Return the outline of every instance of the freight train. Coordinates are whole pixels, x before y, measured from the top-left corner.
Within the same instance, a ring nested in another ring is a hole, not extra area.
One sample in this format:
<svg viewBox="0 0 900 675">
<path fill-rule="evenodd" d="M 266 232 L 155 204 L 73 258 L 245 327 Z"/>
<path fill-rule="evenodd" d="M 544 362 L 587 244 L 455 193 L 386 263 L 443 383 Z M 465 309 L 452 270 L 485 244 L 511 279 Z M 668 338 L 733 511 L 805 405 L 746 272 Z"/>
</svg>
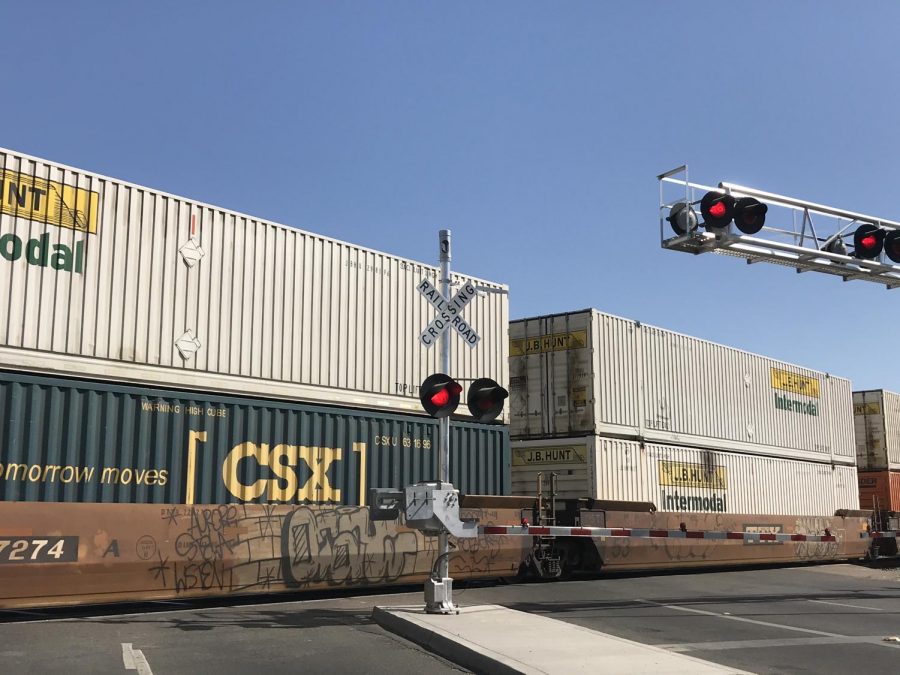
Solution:
<svg viewBox="0 0 900 675">
<path fill-rule="evenodd" d="M 396 522 L 371 522 L 366 504 L 367 490 L 436 478 L 437 422 L 423 415 L 416 389 L 439 368 L 437 352 L 415 339 L 434 314 L 417 289 L 440 272 L 434 267 L 0 148 L 0 539 L 0 608 L 419 582 L 432 572 L 437 542 Z M 498 578 L 529 572 L 550 578 L 585 571 L 861 558 L 866 552 L 867 515 L 859 512 L 849 381 L 589 310 L 510 322 L 506 285 L 454 274 L 453 282 L 480 292 L 465 309 L 465 319 L 482 337 L 476 348 L 454 339 L 451 349 L 456 379 L 510 382 L 510 406 L 494 424 L 483 424 L 461 415 L 451 423 L 451 480 L 464 494 L 465 514 L 488 526 L 540 522 L 581 526 L 835 535 L 835 542 L 629 540 L 492 536 L 458 542 L 450 563 L 454 578 Z M 547 502 L 536 475 L 556 477 Z"/>
</svg>

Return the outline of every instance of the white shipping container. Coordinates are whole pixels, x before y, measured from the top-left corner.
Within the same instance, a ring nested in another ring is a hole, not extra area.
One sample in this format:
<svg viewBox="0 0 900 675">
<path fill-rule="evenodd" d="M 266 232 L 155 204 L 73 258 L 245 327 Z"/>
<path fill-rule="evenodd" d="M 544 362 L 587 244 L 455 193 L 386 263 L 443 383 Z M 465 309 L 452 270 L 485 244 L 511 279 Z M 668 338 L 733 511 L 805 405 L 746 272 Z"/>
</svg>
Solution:
<svg viewBox="0 0 900 675">
<path fill-rule="evenodd" d="M 850 380 L 591 310 L 517 320 L 510 323 L 510 419 L 512 439 L 534 439 L 598 434 L 707 448 L 849 464 L 855 463 Z"/>
<path fill-rule="evenodd" d="M 858 468 L 862 471 L 900 470 L 900 394 L 883 390 L 853 391 L 854 425 Z"/>
<path fill-rule="evenodd" d="M 271 397 L 327 402 L 369 408 L 421 411 L 417 389 L 426 376 L 439 370 L 439 349 L 423 347 L 418 338 L 436 312 L 416 289 L 422 279 L 437 280 L 438 268 L 28 156 L 0 150 L 0 367 Z M 475 298 L 460 315 L 482 338 L 474 349 L 451 332 L 453 375 L 459 378 L 491 377 L 505 384 L 508 373 L 508 301 L 507 286 L 454 274 L 456 284 L 472 284 L 496 291 Z"/>
<path fill-rule="evenodd" d="M 831 516 L 838 509 L 859 509 L 856 467 L 732 452 L 725 452 L 596 436 L 578 438 L 512 442 L 512 494 L 536 495 L 538 471 L 543 473 L 545 494 L 548 490 L 550 474 L 557 473 L 557 487 L 560 499 L 589 497 L 594 499 L 653 502 L 659 511 L 757 514 L 774 515 Z"/>
</svg>

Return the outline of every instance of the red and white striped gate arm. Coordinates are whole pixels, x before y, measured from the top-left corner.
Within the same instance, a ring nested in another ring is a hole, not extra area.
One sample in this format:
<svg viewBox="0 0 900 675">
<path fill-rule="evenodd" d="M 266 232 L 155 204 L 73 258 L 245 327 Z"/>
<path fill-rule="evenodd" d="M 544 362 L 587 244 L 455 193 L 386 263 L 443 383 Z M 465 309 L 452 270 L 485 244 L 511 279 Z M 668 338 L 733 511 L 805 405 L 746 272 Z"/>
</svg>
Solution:
<svg viewBox="0 0 900 675">
<path fill-rule="evenodd" d="M 900 538 L 900 531 L 872 531 L 870 532 L 862 532 L 860 536 L 863 538 L 870 538 L 874 539 L 887 538 Z"/>
<path fill-rule="evenodd" d="M 592 537 L 632 538 L 651 539 L 658 538 L 681 539 L 735 540 L 754 542 L 766 541 L 783 542 L 837 542 L 836 537 L 826 530 L 825 534 L 819 535 L 753 532 L 672 530 L 658 529 L 577 527 L 552 526 L 483 526 L 478 529 L 483 535 L 540 536 Z"/>
</svg>

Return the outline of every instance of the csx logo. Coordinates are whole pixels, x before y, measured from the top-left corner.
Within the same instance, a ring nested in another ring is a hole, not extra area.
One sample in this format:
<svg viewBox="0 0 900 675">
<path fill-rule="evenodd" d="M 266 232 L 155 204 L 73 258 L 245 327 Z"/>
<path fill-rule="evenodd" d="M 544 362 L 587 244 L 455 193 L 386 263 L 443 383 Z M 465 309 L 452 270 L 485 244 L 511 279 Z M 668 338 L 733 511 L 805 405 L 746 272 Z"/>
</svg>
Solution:
<svg viewBox="0 0 900 675">
<path fill-rule="evenodd" d="M 229 492 L 241 501 L 253 501 L 265 494 L 266 500 L 273 502 L 289 502 L 306 500 L 316 502 L 341 502 L 341 490 L 331 487 L 327 474 L 331 463 L 342 460 L 342 449 L 335 448 L 296 446 L 281 444 L 271 447 L 267 444 L 257 444 L 246 442 L 235 446 L 226 457 L 222 469 L 222 478 Z M 271 471 L 277 478 L 260 478 L 252 482 L 241 482 L 242 469 L 246 469 L 243 475 L 257 475 L 267 468 Z M 297 471 L 300 460 L 306 463 L 313 474 L 300 486 Z M 246 462 L 253 463 L 257 466 L 241 466 Z"/>
</svg>

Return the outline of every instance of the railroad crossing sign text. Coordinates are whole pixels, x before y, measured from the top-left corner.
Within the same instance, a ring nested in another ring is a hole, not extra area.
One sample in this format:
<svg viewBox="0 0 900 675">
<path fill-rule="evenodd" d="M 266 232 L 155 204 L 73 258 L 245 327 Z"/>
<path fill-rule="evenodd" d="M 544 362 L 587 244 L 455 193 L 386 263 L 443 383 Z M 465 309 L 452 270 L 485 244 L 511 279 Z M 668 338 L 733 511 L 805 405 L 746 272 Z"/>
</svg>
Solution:
<svg viewBox="0 0 900 675">
<path fill-rule="evenodd" d="M 462 311 L 476 295 L 476 290 L 473 284 L 467 282 L 463 284 L 453 297 L 448 300 L 440 292 L 430 281 L 424 279 L 418 284 L 417 289 L 435 309 L 439 313 L 420 334 L 420 342 L 425 346 L 430 348 L 445 331 L 451 328 L 457 331 L 470 347 L 474 348 L 480 342 L 480 337 L 471 326 L 464 321 L 460 315 Z"/>
</svg>

